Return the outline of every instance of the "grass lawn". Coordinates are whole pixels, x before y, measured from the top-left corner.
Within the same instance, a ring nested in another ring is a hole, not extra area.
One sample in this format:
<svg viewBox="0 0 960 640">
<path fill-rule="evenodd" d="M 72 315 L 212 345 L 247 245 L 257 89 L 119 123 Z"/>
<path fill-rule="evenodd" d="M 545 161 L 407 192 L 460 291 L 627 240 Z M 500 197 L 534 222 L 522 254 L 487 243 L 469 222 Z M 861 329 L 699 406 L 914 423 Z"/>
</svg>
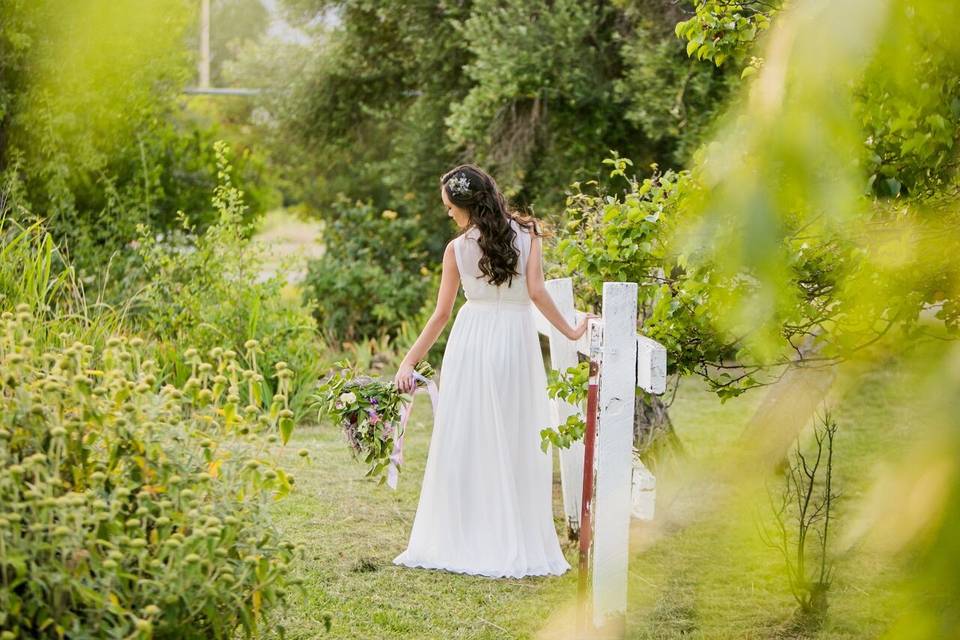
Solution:
<svg viewBox="0 0 960 640">
<path fill-rule="evenodd" d="M 628 634 L 629 638 L 879 638 L 895 617 L 903 574 L 887 555 L 865 543 L 846 544 L 844 529 L 855 517 L 857 503 L 867 491 L 884 459 L 896 455 L 909 436 L 910 422 L 899 407 L 904 393 L 891 372 L 866 376 L 835 405 L 839 431 L 836 439 L 834 481 L 841 494 L 832 535 L 838 553 L 828 615 L 820 629 L 798 630 L 793 622 L 796 604 L 790 594 L 780 552 L 764 543 L 758 531 L 773 522 L 767 488 L 715 482 L 708 470 L 735 446 L 763 391 L 721 405 L 707 392 L 692 384 L 682 389 L 672 412 L 681 440 L 687 445 L 687 456 L 661 470 L 658 520 L 652 525 L 641 523 L 634 527 L 633 540 L 638 549 L 630 563 Z M 770 483 L 775 495 L 779 495 L 780 481 Z M 642 545 L 645 536 L 653 540 Z"/>
<path fill-rule="evenodd" d="M 352 460 L 339 432 L 328 425 L 300 427 L 283 454 L 297 479 L 297 492 L 275 506 L 276 522 L 294 541 L 306 543 L 309 555 L 302 569 L 307 597 L 295 596 L 280 620 L 291 638 L 570 638 L 576 582 L 576 548 L 569 544 L 564 550 L 574 570 L 559 578 L 494 579 L 394 566 L 390 560 L 404 548 L 416 507 L 430 434 L 429 400 L 419 398 L 404 450 L 406 463 L 396 492 L 362 478 L 363 467 Z M 687 380 L 670 412 L 686 449 L 685 455 L 664 463 L 658 471 L 658 516 L 654 524 L 638 523 L 632 536 L 637 548 L 630 563 L 628 638 L 769 638 L 773 637 L 878 638 L 894 617 L 902 576 L 888 557 L 860 543 L 849 545 L 839 554 L 828 617 L 820 629 L 801 634 L 790 626 L 794 607 L 777 552 L 762 543 L 757 526 L 769 517 L 765 492 L 711 480 L 709 472 L 692 481 L 691 471 L 707 469 L 735 444 L 763 394 L 762 389 L 722 405 L 693 380 Z M 862 377 L 844 396 L 836 413 L 840 428 L 837 443 L 836 485 L 845 494 L 836 519 L 839 540 L 858 498 L 865 492 L 883 459 L 895 455 L 909 434 L 909 421 L 899 409 L 904 393 L 890 370 Z M 558 469 L 555 473 L 554 509 L 558 531 L 563 531 Z M 310 450 L 311 462 L 304 464 L 294 454 L 300 446 Z M 322 617 L 331 615 L 331 631 L 326 634 Z"/>
</svg>

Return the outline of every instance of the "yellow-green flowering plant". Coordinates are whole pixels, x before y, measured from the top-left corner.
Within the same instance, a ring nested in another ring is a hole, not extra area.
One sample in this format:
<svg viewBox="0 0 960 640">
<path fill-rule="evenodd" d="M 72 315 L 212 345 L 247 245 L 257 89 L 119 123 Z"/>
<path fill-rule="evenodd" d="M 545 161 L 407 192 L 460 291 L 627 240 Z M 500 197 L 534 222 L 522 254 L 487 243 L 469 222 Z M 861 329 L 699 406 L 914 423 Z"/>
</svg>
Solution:
<svg viewBox="0 0 960 640">
<path fill-rule="evenodd" d="M 183 386 L 164 385 L 143 341 L 139 337 L 112 336 L 101 349 L 75 340 L 67 332 L 41 343 L 34 336 L 44 325 L 26 304 L 0 317 L 0 632 L 4 638 L 121 637 L 232 638 L 238 629 L 253 635 L 270 608 L 284 601 L 285 592 L 296 581 L 289 576 L 295 546 L 283 541 L 266 517 L 266 504 L 289 491 L 294 479 L 273 462 L 268 449 L 281 438 L 278 428 L 287 415 L 283 398 L 263 402 L 255 395 L 245 407 L 238 406 L 240 384 L 261 374 L 240 364 L 236 354 L 219 348 L 203 358 L 195 351 L 186 354 L 194 373 Z"/>
</svg>

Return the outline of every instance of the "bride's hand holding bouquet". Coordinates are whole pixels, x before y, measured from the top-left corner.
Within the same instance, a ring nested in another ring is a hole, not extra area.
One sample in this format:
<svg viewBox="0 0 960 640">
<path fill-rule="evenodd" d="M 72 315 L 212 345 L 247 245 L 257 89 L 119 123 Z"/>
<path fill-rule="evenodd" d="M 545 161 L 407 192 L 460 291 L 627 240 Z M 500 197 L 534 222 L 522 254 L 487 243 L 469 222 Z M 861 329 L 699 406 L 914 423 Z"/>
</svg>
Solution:
<svg viewBox="0 0 960 640">
<path fill-rule="evenodd" d="M 320 418 L 328 418 L 335 424 L 340 426 L 355 457 L 369 465 L 366 476 L 381 475 L 380 483 L 386 482 L 386 477 L 382 475 L 388 468 L 398 440 L 402 437 L 402 414 L 404 407 L 413 400 L 409 393 L 415 392 L 418 383 L 412 379 L 412 371 L 428 380 L 434 376 L 433 368 L 425 360 L 410 368 L 410 378 L 413 384 L 401 390 L 394 382 L 377 379 L 365 374 L 346 360 L 335 363 L 336 369 L 319 384 L 315 398 Z"/>
</svg>

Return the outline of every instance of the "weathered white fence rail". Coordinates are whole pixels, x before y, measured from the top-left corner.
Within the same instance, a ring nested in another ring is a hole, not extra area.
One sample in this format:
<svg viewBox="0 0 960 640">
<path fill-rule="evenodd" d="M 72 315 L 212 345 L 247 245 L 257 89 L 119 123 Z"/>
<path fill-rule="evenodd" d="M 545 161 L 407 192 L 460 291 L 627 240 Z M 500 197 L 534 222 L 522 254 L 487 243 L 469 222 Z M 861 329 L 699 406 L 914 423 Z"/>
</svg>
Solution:
<svg viewBox="0 0 960 640">
<path fill-rule="evenodd" d="M 626 606 L 630 519 L 632 514 L 652 518 L 652 475 L 633 458 L 634 401 L 637 386 L 651 394 L 664 393 L 666 380 L 666 353 L 663 345 L 636 333 L 637 309 L 637 284 L 604 283 L 601 318 L 591 321 L 591 327 L 578 342 L 572 342 L 559 333 L 541 314 L 537 313 L 537 329 L 549 338 L 551 369 L 564 370 L 578 362 L 578 352 L 589 356 L 591 338 L 600 334 L 600 372 L 596 446 L 594 459 L 595 491 L 593 500 L 592 599 L 593 625 L 597 628 L 622 627 Z M 582 496 L 584 450 L 582 441 L 559 452 L 565 515 L 570 529 L 579 532 Z M 561 313 L 574 325 L 584 315 L 574 309 L 572 280 L 565 278 L 546 281 L 546 286 Z M 583 413 L 583 409 L 557 400 L 554 404 L 554 417 L 559 425 L 570 415 Z"/>
</svg>

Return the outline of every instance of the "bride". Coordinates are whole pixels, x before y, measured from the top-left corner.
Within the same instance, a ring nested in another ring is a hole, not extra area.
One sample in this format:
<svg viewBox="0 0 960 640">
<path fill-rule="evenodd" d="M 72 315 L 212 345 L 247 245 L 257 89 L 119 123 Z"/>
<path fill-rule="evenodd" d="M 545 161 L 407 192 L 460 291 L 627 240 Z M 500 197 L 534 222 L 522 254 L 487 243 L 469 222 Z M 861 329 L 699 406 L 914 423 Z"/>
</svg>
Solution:
<svg viewBox="0 0 960 640">
<path fill-rule="evenodd" d="M 461 283 L 467 300 L 456 316 L 442 360 L 441 388 L 419 501 L 407 548 L 393 560 L 394 564 L 495 577 L 514 577 L 564 574 L 570 567 L 560 548 L 552 514 L 552 457 L 540 449 L 539 430 L 551 425 L 545 371 L 533 314 L 533 305 L 570 340 L 576 340 L 585 332 L 587 318 L 574 327 L 569 325 L 546 291 L 543 277 L 541 235 L 535 221 L 510 210 L 492 177 L 470 163 L 455 168 L 441 177 L 441 197 L 448 214 L 464 232 L 446 245 L 436 309 L 402 362 L 394 380 L 400 391 L 414 390 L 413 365 L 426 355 L 449 319 Z"/>
</svg>

